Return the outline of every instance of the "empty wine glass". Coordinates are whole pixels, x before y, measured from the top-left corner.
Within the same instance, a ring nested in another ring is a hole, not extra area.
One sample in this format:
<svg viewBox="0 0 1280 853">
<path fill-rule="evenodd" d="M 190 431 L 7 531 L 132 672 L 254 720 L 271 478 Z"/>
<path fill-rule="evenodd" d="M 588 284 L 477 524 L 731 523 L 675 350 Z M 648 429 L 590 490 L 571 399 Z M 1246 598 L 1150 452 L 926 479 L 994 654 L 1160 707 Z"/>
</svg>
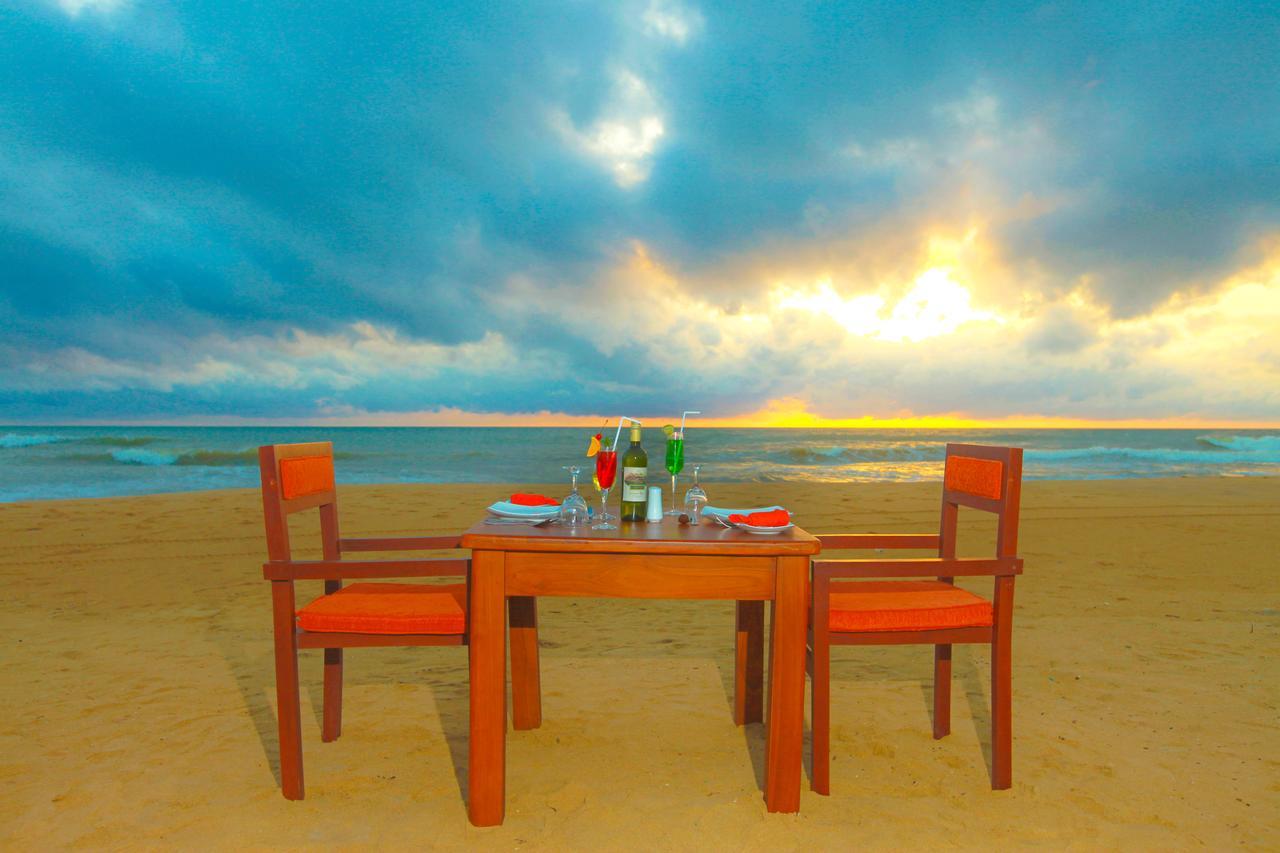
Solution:
<svg viewBox="0 0 1280 853">
<path fill-rule="evenodd" d="M 561 466 L 570 472 L 572 487 L 570 494 L 565 497 L 561 504 L 558 519 L 559 523 L 571 527 L 585 526 L 589 521 L 589 514 L 587 502 L 578 491 L 577 484 L 581 470 L 580 466 Z"/>
<path fill-rule="evenodd" d="M 684 502 L 685 512 L 689 517 L 692 524 L 699 524 L 702 510 L 707 505 L 708 497 L 705 491 L 700 485 L 699 481 L 700 465 L 694 465 L 693 470 L 693 484 L 686 492 Z"/>
</svg>

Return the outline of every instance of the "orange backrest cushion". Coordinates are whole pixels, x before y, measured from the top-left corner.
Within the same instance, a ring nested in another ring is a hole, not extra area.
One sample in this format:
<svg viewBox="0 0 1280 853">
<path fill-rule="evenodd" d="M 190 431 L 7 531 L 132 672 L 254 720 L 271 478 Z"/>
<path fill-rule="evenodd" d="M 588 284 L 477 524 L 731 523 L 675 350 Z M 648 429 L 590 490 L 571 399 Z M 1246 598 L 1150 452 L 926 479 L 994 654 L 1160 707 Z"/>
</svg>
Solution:
<svg viewBox="0 0 1280 853">
<path fill-rule="evenodd" d="M 335 486 L 332 456 L 307 456 L 281 459 L 279 464 L 282 497 L 287 500 L 334 490 Z"/>
<path fill-rule="evenodd" d="M 1002 461 L 961 456 L 948 456 L 945 464 L 944 485 L 947 490 L 960 492 L 997 501 L 1002 497 L 1004 467 Z"/>
</svg>

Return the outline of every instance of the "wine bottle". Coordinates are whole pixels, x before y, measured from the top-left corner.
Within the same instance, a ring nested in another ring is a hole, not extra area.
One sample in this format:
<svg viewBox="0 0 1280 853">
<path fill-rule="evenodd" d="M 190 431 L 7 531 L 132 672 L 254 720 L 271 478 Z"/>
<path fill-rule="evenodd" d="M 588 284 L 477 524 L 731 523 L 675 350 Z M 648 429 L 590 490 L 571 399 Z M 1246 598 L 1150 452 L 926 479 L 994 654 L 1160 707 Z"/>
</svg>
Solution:
<svg viewBox="0 0 1280 853">
<path fill-rule="evenodd" d="M 633 424 L 630 433 L 630 445 L 623 457 L 622 464 L 622 487 L 621 518 L 625 521 L 643 521 L 645 517 L 647 498 L 646 480 L 647 476 L 647 455 L 641 445 L 641 427 Z"/>
</svg>

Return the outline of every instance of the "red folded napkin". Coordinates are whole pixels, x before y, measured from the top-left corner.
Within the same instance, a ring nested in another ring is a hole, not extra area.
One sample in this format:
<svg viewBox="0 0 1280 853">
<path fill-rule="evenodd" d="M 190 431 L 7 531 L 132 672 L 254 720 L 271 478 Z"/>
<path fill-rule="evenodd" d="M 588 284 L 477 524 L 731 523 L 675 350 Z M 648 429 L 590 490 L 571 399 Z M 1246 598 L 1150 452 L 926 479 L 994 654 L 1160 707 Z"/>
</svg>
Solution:
<svg viewBox="0 0 1280 853">
<path fill-rule="evenodd" d="M 535 494 L 516 493 L 510 496 L 510 502 L 517 505 L 526 506 L 551 506 L 558 505 L 559 502 L 543 495 Z"/>
<path fill-rule="evenodd" d="M 790 523 L 790 516 L 787 510 L 781 509 L 747 514 L 733 514 L 728 517 L 730 522 L 757 527 L 781 527 Z"/>
</svg>

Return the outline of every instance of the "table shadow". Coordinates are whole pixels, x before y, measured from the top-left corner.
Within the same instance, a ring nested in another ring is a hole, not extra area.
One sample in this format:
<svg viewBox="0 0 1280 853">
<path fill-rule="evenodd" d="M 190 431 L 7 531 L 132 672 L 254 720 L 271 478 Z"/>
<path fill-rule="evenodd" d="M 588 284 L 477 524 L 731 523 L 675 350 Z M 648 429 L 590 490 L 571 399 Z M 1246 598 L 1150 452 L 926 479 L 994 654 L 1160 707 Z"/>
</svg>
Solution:
<svg viewBox="0 0 1280 853">
<path fill-rule="evenodd" d="M 763 793 L 765 789 L 765 754 L 767 743 L 767 731 L 763 723 L 750 723 L 740 727 L 750 760 L 758 788 Z M 735 675 L 735 659 L 731 656 L 727 661 L 722 656 L 716 663 L 725 696 L 728 721 L 734 725 Z M 766 702 L 768 685 L 766 680 L 765 689 Z M 732 645 L 730 651 L 732 655 Z"/>
</svg>

